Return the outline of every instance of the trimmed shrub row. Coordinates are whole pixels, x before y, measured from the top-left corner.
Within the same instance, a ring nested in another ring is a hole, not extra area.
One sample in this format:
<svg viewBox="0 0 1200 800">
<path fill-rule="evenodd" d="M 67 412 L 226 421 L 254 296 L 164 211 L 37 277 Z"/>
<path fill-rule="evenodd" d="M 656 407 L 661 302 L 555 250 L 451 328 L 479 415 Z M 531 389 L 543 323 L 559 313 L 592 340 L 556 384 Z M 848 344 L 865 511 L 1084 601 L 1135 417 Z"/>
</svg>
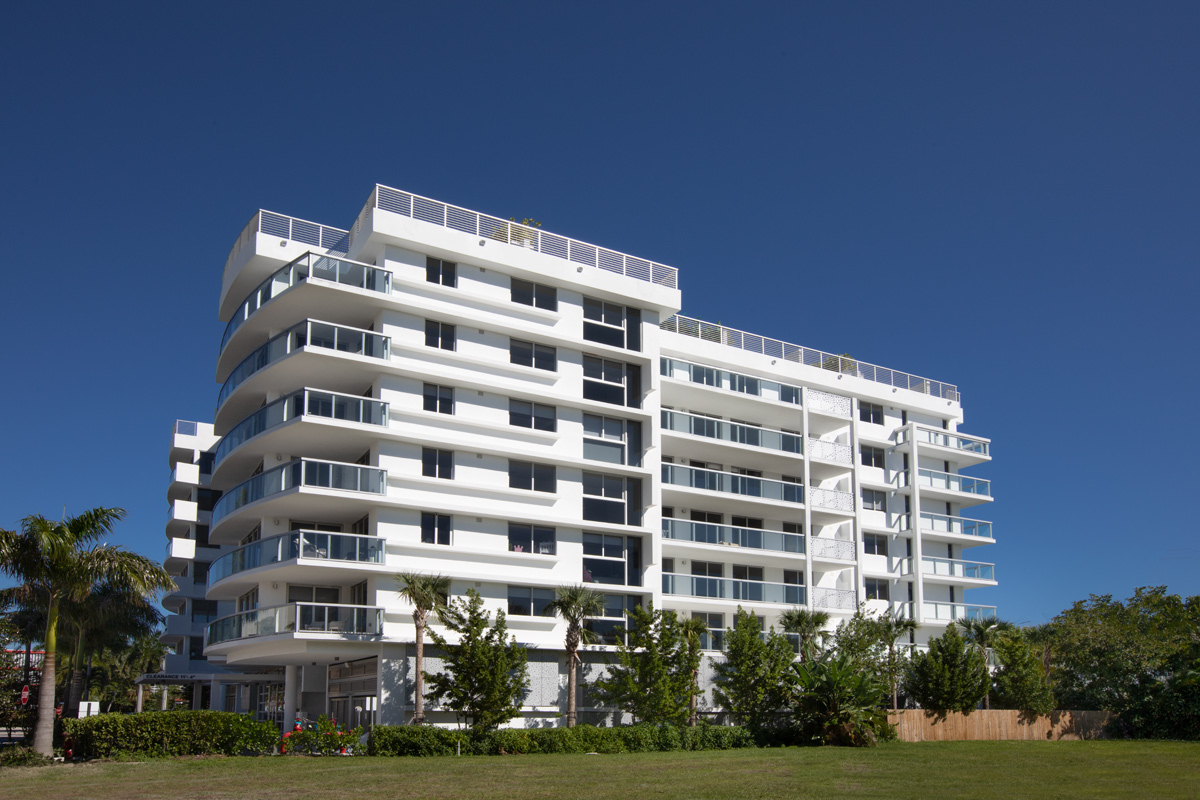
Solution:
<svg viewBox="0 0 1200 800">
<path fill-rule="evenodd" d="M 271 722 L 256 722 L 249 716 L 227 712 L 196 710 L 184 710 L 133 714 L 103 714 L 87 718 L 63 720 L 64 739 L 73 740 L 73 750 L 76 757 L 93 758 L 129 754 L 156 756 L 258 754 L 272 751 L 281 739 L 278 728 Z"/>
<path fill-rule="evenodd" d="M 452 756 L 459 752 L 465 755 L 527 754 L 538 753 L 632 753 L 689 750 L 722 750 L 756 746 L 754 739 L 746 729 L 739 727 L 702 725 L 695 727 L 679 727 L 668 725 L 639 724 L 631 726 L 600 728 L 589 725 L 579 725 L 574 728 L 504 729 L 483 733 L 422 726 L 375 726 L 369 739 L 368 754 L 374 756 Z"/>
</svg>

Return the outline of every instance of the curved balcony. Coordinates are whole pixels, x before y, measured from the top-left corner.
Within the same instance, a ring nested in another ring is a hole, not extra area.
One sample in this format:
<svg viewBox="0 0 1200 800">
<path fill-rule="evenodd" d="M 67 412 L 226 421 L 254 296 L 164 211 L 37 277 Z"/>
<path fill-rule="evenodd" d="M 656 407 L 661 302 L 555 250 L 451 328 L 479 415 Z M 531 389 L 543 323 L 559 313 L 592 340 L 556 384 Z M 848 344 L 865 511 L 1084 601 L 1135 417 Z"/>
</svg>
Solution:
<svg viewBox="0 0 1200 800">
<path fill-rule="evenodd" d="M 242 457 L 225 460 L 245 443 L 296 419 L 336 420 L 340 423 L 387 427 L 389 403 L 359 396 L 305 388 L 283 397 L 259 409 L 233 427 L 218 443 L 214 456 L 213 484 L 220 487 L 224 473 L 237 472 L 238 462 L 256 460 L 271 449 L 270 443 L 275 437 L 264 437 L 263 446 L 252 448 L 252 452 L 238 453 Z M 287 448 L 304 452 L 316 457 L 331 457 L 359 444 L 347 441 L 350 432 L 340 425 L 336 429 L 310 432 L 304 435 L 288 434 Z M 377 438 L 373 432 L 363 436 L 363 445 Z"/>
<path fill-rule="evenodd" d="M 797 554 L 805 554 L 805 540 L 803 535 L 774 531 L 686 521 L 677 519 L 665 518 L 662 522 L 662 537 L 666 540 L 741 547 Z"/>
<path fill-rule="evenodd" d="M 670 595 L 742 602 L 757 602 L 800 605 L 805 604 L 806 588 L 801 585 L 783 584 L 663 573 L 663 594 Z"/>
<path fill-rule="evenodd" d="M 310 319 L 300 323 L 273 337 L 242 361 L 231 373 L 219 392 L 217 400 L 217 416 L 230 416 L 230 410 L 224 407 L 237 390 L 266 368 L 298 352 L 313 349 L 386 360 L 389 356 L 390 342 L 389 337 L 361 329 L 342 326 Z M 362 383 L 362 373 L 360 365 L 355 365 L 350 375 Z"/>
<path fill-rule="evenodd" d="M 210 565 L 207 586 L 210 591 L 220 583 L 241 573 L 261 567 L 288 562 L 318 562 L 322 565 L 380 565 L 384 563 L 386 541 L 381 537 L 306 530 L 297 530 L 253 542 L 223 555 Z M 303 582 L 303 576 L 296 576 L 297 582 Z"/>
<path fill-rule="evenodd" d="M 378 607 L 347 605 L 330 605 L 311 603 L 293 603 L 285 605 L 251 610 L 215 620 L 208 624 L 205 635 L 205 648 L 227 642 L 280 634 L 335 634 L 343 636 L 378 636 L 382 633 L 383 609 Z"/>
<path fill-rule="evenodd" d="M 218 351 L 218 376 L 228 369 L 227 363 L 234 363 L 245 355 L 246 345 L 230 347 L 234 334 L 255 317 L 254 329 L 261 331 L 273 326 L 278 330 L 282 321 L 278 312 L 259 314 L 270 301 L 299 286 L 313 286 L 300 292 L 306 299 L 287 303 L 290 319 L 308 315 L 318 308 L 361 314 L 364 309 L 361 295 L 350 292 L 345 301 L 340 302 L 326 290 L 330 286 L 369 292 L 384 298 L 390 295 L 391 273 L 385 269 L 341 258 L 309 252 L 279 269 L 251 292 L 234 312 L 223 334 Z"/>
<path fill-rule="evenodd" d="M 295 490 L 316 489 L 382 495 L 386 493 L 387 475 L 385 470 L 367 466 L 309 459 L 295 459 L 251 478 L 224 494 L 213 508 L 211 534 L 240 509 Z M 299 504 L 292 510 L 302 514 L 319 514 L 324 509 L 327 514 L 335 510 L 332 496 L 320 492 L 309 505 Z"/>
<path fill-rule="evenodd" d="M 672 464 L 664 463 L 662 467 L 662 479 L 664 484 L 738 495 L 749 498 L 771 500 L 799 504 L 804 502 L 804 486 L 800 484 Z"/>
</svg>

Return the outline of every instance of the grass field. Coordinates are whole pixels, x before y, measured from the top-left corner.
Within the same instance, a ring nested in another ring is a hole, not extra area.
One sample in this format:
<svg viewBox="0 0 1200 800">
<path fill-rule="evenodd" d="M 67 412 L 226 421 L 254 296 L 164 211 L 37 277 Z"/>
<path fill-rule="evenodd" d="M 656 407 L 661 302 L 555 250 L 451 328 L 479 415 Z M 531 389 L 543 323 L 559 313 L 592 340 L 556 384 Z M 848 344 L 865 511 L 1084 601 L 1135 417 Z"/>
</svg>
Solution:
<svg viewBox="0 0 1200 800">
<path fill-rule="evenodd" d="M 319 758 L 295 757 L 171 759 L 129 763 L 99 762 L 42 768 L 11 768 L 0 771 L 0 795 L 13 798 L 120 798 L 260 798 L 272 800 L 319 797 L 472 799 L 509 798 L 528 800 L 575 798 L 761 798 L 924 797 L 1003 798 L 1112 797 L 1177 798 L 1200 797 L 1200 742 L 1015 742 L 895 743 L 868 750 L 809 748 L 587 756 L 544 755 L 423 759 L 399 758 Z"/>
</svg>

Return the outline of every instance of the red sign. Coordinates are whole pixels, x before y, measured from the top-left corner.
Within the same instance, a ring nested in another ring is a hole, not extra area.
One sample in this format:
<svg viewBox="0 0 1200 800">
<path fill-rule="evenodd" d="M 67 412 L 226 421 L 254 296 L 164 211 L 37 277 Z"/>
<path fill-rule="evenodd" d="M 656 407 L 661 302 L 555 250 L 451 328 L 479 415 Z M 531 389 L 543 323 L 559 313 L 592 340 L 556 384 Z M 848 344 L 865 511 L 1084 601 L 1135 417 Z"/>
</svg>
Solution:
<svg viewBox="0 0 1200 800">
<path fill-rule="evenodd" d="M 21 696 L 21 701 L 22 705 L 27 704 L 29 699 L 30 693 L 30 687 L 26 685 L 22 687 Z"/>
<path fill-rule="evenodd" d="M 55 711 L 56 716 L 62 716 L 63 710 L 63 705 L 59 704 L 61 705 L 56 706 Z"/>
</svg>

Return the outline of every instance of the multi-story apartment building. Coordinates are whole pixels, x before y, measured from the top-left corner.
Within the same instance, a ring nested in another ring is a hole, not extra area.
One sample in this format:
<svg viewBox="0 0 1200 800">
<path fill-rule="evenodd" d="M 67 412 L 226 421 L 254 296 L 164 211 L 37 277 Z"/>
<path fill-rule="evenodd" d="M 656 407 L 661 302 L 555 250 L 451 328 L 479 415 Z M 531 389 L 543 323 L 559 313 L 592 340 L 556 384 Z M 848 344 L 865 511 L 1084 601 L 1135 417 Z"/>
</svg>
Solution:
<svg viewBox="0 0 1200 800">
<path fill-rule="evenodd" d="M 989 440 L 959 433 L 962 411 L 957 387 L 682 316 L 676 269 L 378 185 L 348 231 L 261 211 L 237 238 L 225 266 L 219 313 L 227 325 L 215 367 L 219 390 L 213 425 L 177 423 L 171 463 L 197 475 L 172 481 L 172 537 L 191 532 L 222 551 L 208 566 L 200 617 L 215 613 L 206 630 L 204 656 L 244 675 L 221 678 L 226 707 L 279 715 L 328 713 L 352 723 L 377 708 L 377 721 L 399 723 L 411 716 L 412 610 L 398 598 L 397 571 L 451 576 L 453 596 L 475 588 L 530 650 L 531 687 L 523 719 L 551 719 L 565 703 L 562 623 L 543 612 L 558 586 L 586 582 L 606 593 L 606 611 L 588 624 L 599 637 L 591 660 L 613 644 L 626 609 L 649 602 L 707 621 L 714 651 L 741 604 L 772 626 L 786 609 L 799 606 L 831 611 L 834 625 L 866 601 L 869 608 L 910 615 L 922 624 L 918 645 L 951 620 L 993 612 L 965 601 L 968 588 L 994 585 L 992 565 L 964 559 L 971 547 L 992 542 L 990 524 L 964 516 L 970 507 L 991 501 L 989 482 L 959 472 L 989 459 Z M 170 563 L 199 576 L 186 542 L 172 538 Z M 203 519 L 203 497 L 186 491 L 221 493 Z"/>
</svg>

